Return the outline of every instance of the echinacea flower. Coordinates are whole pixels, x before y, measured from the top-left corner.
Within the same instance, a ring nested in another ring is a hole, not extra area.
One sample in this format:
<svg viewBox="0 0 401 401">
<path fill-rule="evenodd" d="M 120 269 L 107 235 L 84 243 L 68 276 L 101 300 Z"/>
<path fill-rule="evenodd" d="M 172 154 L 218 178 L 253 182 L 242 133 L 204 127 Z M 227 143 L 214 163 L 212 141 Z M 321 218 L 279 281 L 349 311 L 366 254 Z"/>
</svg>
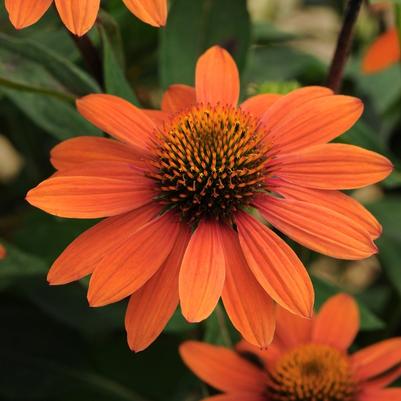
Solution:
<svg viewBox="0 0 401 401">
<path fill-rule="evenodd" d="M 64 251 L 51 268 L 48 279 L 51 284 L 64 284 L 91 274 L 88 295 L 90 306 L 102 306 L 131 296 L 126 316 L 129 345 L 135 350 L 143 349 L 160 333 L 180 301 L 183 316 L 190 322 L 199 322 L 211 314 L 221 297 L 231 321 L 249 342 L 266 348 L 274 334 L 276 303 L 300 316 L 311 317 L 314 297 L 313 287 L 306 270 L 294 251 L 274 232 L 253 215 L 257 211 L 274 226 L 293 239 L 312 249 L 338 258 L 359 259 L 367 257 L 377 252 L 373 240 L 380 235 L 381 227 L 372 215 L 356 201 L 336 190 L 357 188 L 380 181 L 392 171 L 391 163 L 380 155 L 351 145 L 326 143 L 351 127 L 362 113 L 361 101 L 352 97 L 335 95 L 325 87 L 309 87 L 296 90 L 285 96 L 266 94 L 251 98 L 239 106 L 239 75 L 235 63 L 227 51 L 216 46 L 201 56 L 196 67 L 196 89 L 181 84 L 170 87 L 162 100 L 162 112 L 142 110 L 115 96 L 98 94 L 86 96 L 77 101 L 78 110 L 89 121 L 116 139 L 79 137 L 62 142 L 52 152 L 51 161 L 58 171 L 27 194 L 30 203 L 52 214 L 63 217 L 106 219 L 81 235 Z"/>
<path fill-rule="evenodd" d="M 378 72 L 400 61 L 401 59 L 401 48 L 398 34 L 396 29 L 394 28 L 378 37 L 368 49 L 364 57 L 362 64 L 362 71 L 369 74 Z"/>
<path fill-rule="evenodd" d="M 94 24 L 97 17 L 100 6 L 100 0 L 54 0 L 54 2 L 61 19 L 66 27 L 74 34 L 81 36 L 88 32 Z M 15 28 L 20 29 L 27 27 L 37 22 L 45 13 L 52 4 L 53 0 L 5 0 L 5 6 L 11 22 Z M 135 15 L 144 22 L 156 27 L 164 26 L 167 18 L 167 0 L 122 0 L 128 9 Z"/>
<path fill-rule="evenodd" d="M 243 341 L 238 344 L 236 351 L 200 342 L 189 341 L 180 345 L 180 353 L 187 366 L 202 380 L 224 394 L 208 397 L 204 401 L 401 401 L 401 388 L 385 388 L 401 376 L 401 338 L 391 338 L 350 354 L 347 350 L 353 342 L 359 329 L 359 309 L 353 298 L 342 293 L 329 299 L 322 307 L 317 315 L 311 320 L 302 319 L 278 307 L 276 336 L 270 348 L 263 351 Z"/>
</svg>

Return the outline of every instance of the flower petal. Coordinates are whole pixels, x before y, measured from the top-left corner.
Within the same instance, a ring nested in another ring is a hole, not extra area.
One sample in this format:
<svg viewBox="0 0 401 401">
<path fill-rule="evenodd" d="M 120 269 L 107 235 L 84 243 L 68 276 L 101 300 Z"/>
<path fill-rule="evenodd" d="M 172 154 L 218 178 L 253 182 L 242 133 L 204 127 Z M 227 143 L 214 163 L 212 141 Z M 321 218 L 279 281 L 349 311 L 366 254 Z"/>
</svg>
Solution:
<svg viewBox="0 0 401 401">
<path fill-rule="evenodd" d="M 374 73 L 384 69 L 397 62 L 401 59 L 401 47 L 396 29 L 394 27 L 377 38 L 369 48 L 363 59 L 362 68 L 363 72 L 368 73 Z"/>
<path fill-rule="evenodd" d="M 48 274 L 47 279 L 51 285 L 56 285 L 65 284 L 80 279 L 93 272 L 96 265 L 100 260 L 114 249 L 118 248 L 121 244 L 124 241 L 159 213 L 159 207 L 152 203 L 141 208 L 125 214 L 108 218 L 90 228 L 76 238 L 61 254 L 53 264 Z"/>
<path fill-rule="evenodd" d="M 169 118 L 169 114 L 163 111 L 151 109 L 141 109 L 143 113 L 147 115 L 154 123 L 157 126 L 162 126 L 164 122 L 168 120 Z"/>
<path fill-rule="evenodd" d="M 148 153 L 148 141 L 157 125 L 144 112 L 127 101 L 121 98 L 112 95 L 98 94 L 94 94 L 83 97 L 77 100 L 77 107 L 80 114 L 93 124 L 100 129 L 116 138 L 128 143 L 138 151 L 145 154 Z"/>
<path fill-rule="evenodd" d="M 51 162 L 56 169 L 61 170 L 72 168 L 82 163 L 97 161 L 111 161 L 134 162 L 138 161 L 144 156 L 128 145 L 111 139 L 91 136 L 82 136 L 69 139 L 62 142 L 54 147 L 51 152 Z"/>
<path fill-rule="evenodd" d="M 187 341 L 181 345 L 179 350 L 182 358 L 186 365 L 201 379 L 216 389 L 232 393 L 237 392 L 249 392 L 259 394 L 265 390 L 266 382 L 265 373 L 229 349 L 204 343 L 192 341 Z"/>
<path fill-rule="evenodd" d="M 175 85 L 171 85 L 164 94 L 163 97 L 161 107 L 163 111 L 170 113 L 174 113 L 179 112 L 190 107 L 196 103 L 196 93 L 194 88 L 190 86 L 181 84 L 177 84 Z"/>
<path fill-rule="evenodd" d="M 62 217 L 81 218 L 101 218 L 121 214 L 140 207 L 150 202 L 154 196 L 153 183 L 139 172 L 131 163 L 111 162 L 97 162 L 87 163 L 75 168 L 59 172 L 29 191 L 26 198 L 29 203 L 51 214 Z"/>
<path fill-rule="evenodd" d="M 314 293 L 312 284 L 307 272 L 299 259 L 289 246 L 279 237 L 272 231 L 250 216 L 245 213 L 239 213 L 236 218 L 240 243 L 246 259 L 250 268 L 261 285 L 278 304 L 292 312 L 301 316 L 310 317 L 313 312 Z"/>
<path fill-rule="evenodd" d="M 264 365 L 265 369 L 268 370 L 275 365 L 276 361 L 281 357 L 284 352 L 287 352 L 287 349 L 283 349 L 276 340 L 277 338 L 276 333 L 272 344 L 269 345 L 268 349 L 262 349 L 251 344 L 244 340 L 241 340 L 235 347 L 236 351 L 245 357 L 249 356 L 249 354 L 254 354 L 251 356 L 256 356 L 260 362 Z M 278 306 L 276 310 L 280 309 Z M 300 319 L 305 320 L 309 320 L 300 318 Z"/>
<path fill-rule="evenodd" d="M 376 376 L 380 375 L 393 368 L 401 364 L 401 338 L 399 337 L 382 341 L 359 351 L 355 353 L 350 357 L 358 380 L 361 381 L 375 379 Z"/>
<path fill-rule="evenodd" d="M 388 388 L 386 389 L 379 389 L 362 391 L 358 399 L 358 401 L 401 401 L 401 388 Z"/>
<path fill-rule="evenodd" d="M 88 299 L 91 306 L 101 306 L 118 301 L 132 294 L 145 284 L 159 269 L 165 261 L 173 248 L 176 239 L 180 233 L 180 225 L 174 215 L 168 213 L 160 217 L 155 218 L 127 238 L 119 247 L 112 250 L 98 263 L 91 277 L 88 293 Z"/>
<path fill-rule="evenodd" d="M 44 14 L 51 5 L 53 0 L 5 0 L 5 6 L 7 11 L 9 15 L 9 19 L 16 29 L 21 29 L 31 25 L 37 22 Z"/>
<path fill-rule="evenodd" d="M 321 253 L 337 258 L 354 260 L 363 259 L 377 253 L 377 248 L 363 226 L 360 226 L 358 221 L 346 215 L 320 205 L 291 199 L 283 198 L 279 199 L 271 196 L 260 196 L 254 203 L 264 217 L 275 227 L 292 239 L 309 248 Z"/>
<path fill-rule="evenodd" d="M 357 222 L 359 226 L 364 228 L 373 239 L 378 238 L 382 232 L 382 227 L 373 215 L 355 199 L 339 191 L 331 191 L 307 188 L 296 185 L 280 180 L 270 180 L 267 184 L 273 191 L 290 199 L 294 199 L 319 205 L 337 212 Z"/>
<path fill-rule="evenodd" d="M 268 94 L 260 94 L 249 98 L 240 105 L 241 109 L 259 118 L 261 118 L 266 111 L 279 99 L 283 96 L 279 94 Z"/>
<path fill-rule="evenodd" d="M 250 270 L 245 259 L 241 249 L 237 234 L 231 229 L 226 229 L 222 236 L 226 262 L 226 279 L 222 295 L 223 303 L 231 321 L 236 328 L 248 342 L 265 349 L 272 341 L 275 328 L 275 306 L 272 299 L 259 284 Z"/>
<path fill-rule="evenodd" d="M 240 88 L 239 73 L 235 62 L 229 53 L 224 49 L 218 46 L 214 46 L 205 52 L 198 60 L 196 68 L 196 93 L 197 101 L 201 103 L 214 105 L 218 103 L 225 105 L 237 105 Z"/>
<path fill-rule="evenodd" d="M 393 167 L 390 161 L 383 156 L 371 151 L 356 146 L 336 143 L 332 144 L 315 145 L 298 152 L 279 156 L 276 160 L 277 164 L 275 172 L 277 176 L 292 183 L 311 188 L 335 190 L 340 189 L 353 189 L 376 183 L 386 178 L 392 171 Z"/>
<path fill-rule="evenodd" d="M 55 0 L 56 7 L 65 26 L 73 33 L 81 37 L 91 29 L 96 20 L 100 5 L 100 0 Z"/>
<path fill-rule="evenodd" d="M 326 96 L 314 97 L 308 100 L 294 108 L 287 108 L 287 112 L 285 116 L 274 124 L 269 126 L 268 140 L 277 151 L 281 153 L 293 152 L 307 147 L 326 143 L 342 134 L 352 127 L 360 117 L 363 111 L 363 103 L 359 99 L 348 96 L 327 94 Z"/>
<path fill-rule="evenodd" d="M 221 227 L 218 222 L 210 221 L 201 221 L 197 228 L 193 234 L 183 259 L 179 279 L 179 290 L 182 312 L 186 319 L 191 322 L 198 322 L 206 318 L 211 314 L 219 299 L 223 289 L 225 277 L 225 258 L 222 241 Z"/>
<path fill-rule="evenodd" d="M 176 309 L 179 302 L 178 285 L 178 278 L 182 259 L 190 238 L 190 234 L 188 230 L 183 227 L 170 254 L 159 271 L 154 274 L 143 286 L 130 297 L 125 319 L 125 325 L 128 337 L 128 342 L 131 350 L 138 352 L 143 350 L 149 346 L 160 334 Z"/>
<path fill-rule="evenodd" d="M 312 335 L 312 341 L 316 343 L 329 345 L 345 352 L 353 342 L 358 332 L 360 324 L 359 309 L 357 304 L 353 298 L 346 294 L 339 294 L 332 297 L 324 303 L 314 320 Z"/>
<path fill-rule="evenodd" d="M 129 10 L 140 19 L 144 22 L 156 27 L 160 27 L 166 25 L 167 15 L 167 0 L 123 0 L 124 3 Z"/>
<path fill-rule="evenodd" d="M 231 394 L 221 394 L 209 397 L 202 399 L 202 401 L 269 401 L 267 400 L 265 395 L 261 394 L 253 393 L 236 393 L 238 392 Z"/>
</svg>

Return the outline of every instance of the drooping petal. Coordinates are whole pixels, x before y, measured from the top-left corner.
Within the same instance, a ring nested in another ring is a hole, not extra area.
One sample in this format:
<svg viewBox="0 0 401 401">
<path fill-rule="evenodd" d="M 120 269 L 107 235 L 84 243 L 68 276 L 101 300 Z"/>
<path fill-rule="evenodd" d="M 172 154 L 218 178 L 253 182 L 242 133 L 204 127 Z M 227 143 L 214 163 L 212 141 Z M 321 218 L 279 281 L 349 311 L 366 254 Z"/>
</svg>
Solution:
<svg viewBox="0 0 401 401">
<path fill-rule="evenodd" d="M 156 27 L 160 27 L 166 25 L 167 15 L 167 0 L 123 0 L 124 3 L 129 10 L 140 19 L 146 23 Z"/>
<path fill-rule="evenodd" d="M 353 342 L 358 332 L 360 323 L 359 312 L 358 305 L 352 297 L 346 294 L 339 294 L 332 297 L 324 303 L 314 320 L 312 335 L 312 341 L 316 343 L 329 345 L 345 352 Z"/>
<path fill-rule="evenodd" d="M 309 317 L 313 314 L 314 293 L 312 284 L 305 268 L 292 249 L 279 237 L 272 231 L 247 214 L 245 213 L 239 213 L 236 218 L 240 243 L 249 266 L 260 284 L 267 292 L 278 304 L 292 312 L 301 316 Z"/>
<path fill-rule="evenodd" d="M 401 388 L 388 388 L 386 389 L 379 389 L 362 391 L 358 398 L 358 401 L 401 401 Z"/>
<path fill-rule="evenodd" d="M 61 171 L 41 183 L 36 187 L 28 192 L 26 199 L 33 205 L 51 214 L 62 217 L 79 218 L 98 218 L 118 215 L 140 207 L 150 202 L 154 195 L 153 183 L 136 170 L 132 164 L 123 162 L 111 162 L 95 162 L 83 164 L 75 168 Z"/>
<path fill-rule="evenodd" d="M 374 73 L 384 69 L 399 61 L 401 58 L 401 45 L 398 37 L 397 30 L 394 28 L 388 31 L 377 38 L 369 48 L 363 59 L 362 68 L 363 72 L 368 73 Z"/>
<path fill-rule="evenodd" d="M 335 190 L 342 189 L 353 189 L 376 183 L 386 178 L 391 172 L 393 167 L 390 161 L 382 155 L 356 146 L 336 143 L 312 146 L 298 152 L 279 156 L 276 160 L 277 164 L 275 172 L 279 177 L 292 183 L 311 188 Z"/>
<path fill-rule="evenodd" d="M 279 99 L 283 96 L 279 94 L 272 94 L 262 94 L 254 96 L 249 98 L 240 105 L 241 109 L 259 118 L 261 118 L 266 111 Z"/>
<path fill-rule="evenodd" d="M 361 115 L 363 111 L 363 104 L 359 99 L 348 96 L 327 94 L 326 96 L 314 97 L 293 109 L 289 108 L 285 116 L 274 124 L 269 123 L 269 130 L 267 138 L 277 152 L 283 153 L 294 152 L 310 146 L 327 143 L 345 132 L 354 125 Z"/>
<path fill-rule="evenodd" d="M 226 278 L 222 296 L 223 301 L 225 308 L 232 323 L 247 341 L 261 348 L 266 348 L 271 342 L 273 338 L 275 327 L 275 306 L 273 300 L 260 285 L 250 270 L 245 259 L 241 249 L 237 234 L 231 229 L 226 229 L 222 236 L 226 262 Z"/>
<path fill-rule="evenodd" d="M 198 322 L 206 318 L 211 314 L 219 299 L 223 289 L 225 277 L 225 258 L 222 240 L 221 229 L 219 223 L 212 221 L 201 221 L 197 228 L 193 234 L 184 256 L 179 277 L 179 290 L 182 312 L 186 319 L 191 322 Z"/>
<path fill-rule="evenodd" d="M 9 15 L 9 19 L 16 29 L 21 29 L 29 26 L 37 22 L 44 14 L 51 5 L 53 0 L 5 0 L 5 6 L 7 11 Z"/>
<path fill-rule="evenodd" d="M 55 0 L 56 7 L 63 22 L 68 29 L 73 33 L 81 37 L 91 29 L 96 20 L 100 5 L 100 0 Z"/>
<path fill-rule="evenodd" d="M 231 393 L 240 392 L 247 392 L 259 394 L 265 389 L 266 383 L 265 373 L 247 361 L 231 350 L 221 347 L 199 342 L 191 341 L 187 341 L 181 345 L 179 350 L 182 358 L 188 367 L 201 379 L 213 387 L 219 390 Z"/>
<path fill-rule="evenodd" d="M 364 227 L 374 240 L 381 235 L 382 227 L 375 217 L 364 207 L 357 201 L 353 198 L 339 191 L 332 191 L 307 188 L 296 185 L 280 180 L 270 180 L 267 185 L 271 185 L 273 191 L 288 198 L 316 204 L 335 211 L 357 222 L 360 227 Z"/>
<path fill-rule="evenodd" d="M 374 379 L 378 376 L 401 364 L 401 338 L 398 337 L 382 341 L 359 351 L 353 354 L 351 358 L 358 380 L 362 381 L 367 380 Z"/>
<path fill-rule="evenodd" d="M 202 399 L 202 401 L 268 401 L 268 400 L 265 395 L 261 394 L 253 393 L 235 393 L 231 394 L 221 394 L 209 397 Z"/>
<path fill-rule="evenodd" d="M 54 147 L 51 152 L 51 162 L 56 169 L 61 170 L 72 168 L 82 163 L 97 161 L 111 161 L 134 162 L 140 161 L 142 154 L 137 152 L 135 149 L 125 144 L 111 139 L 91 136 L 83 136 L 69 139 L 62 142 Z"/>
<path fill-rule="evenodd" d="M 65 284 L 79 279 L 93 272 L 94 269 L 99 261 L 108 254 L 119 247 L 129 237 L 147 223 L 159 213 L 160 209 L 158 205 L 152 203 L 141 208 L 122 215 L 108 218 L 92 227 L 77 237 L 61 254 L 53 264 L 48 274 L 47 279 L 51 285 Z"/>
<path fill-rule="evenodd" d="M 180 225 L 175 216 L 168 213 L 160 217 L 155 218 L 138 230 L 126 240 L 116 249 L 107 254 L 97 265 L 91 277 L 88 293 L 88 300 L 91 306 L 101 306 L 118 301 L 132 294 L 145 284 L 159 269 L 168 257 L 180 232 Z"/>
<path fill-rule="evenodd" d="M 136 352 L 142 351 L 146 348 L 158 337 L 173 314 L 179 302 L 178 285 L 178 277 L 182 259 L 190 238 L 190 232 L 183 226 L 170 254 L 158 272 L 137 291 L 131 297 L 128 306 L 125 319 L 125 323 L 128 339 L 128 343 L 131 349 Z"/>
<path fill-rule="evenodd" d="M 196 103 L 196 93 L 194 88 L 190 86 L 181 84 L 177 84 L 175 85 L 171 85 L 164 94 L 163 97 L 161 107 L 163 111 L 170 113 L 174 113 L 179 112 L 190 107 Z"/>
<path fill-rule="evenodd" d="M 348 216 L 320 205 L 291 199 L 283 198 L 280 199 L 265 195 L 258 198 L 254 203 L 260 212 L 270 223 L 289 237 L 303 245 L 318 252 L 337 258 L 355 260 L 367 258 L 377 252 L 377 248 L 363 226 Z"/>
<path fill-rule="evenodd" d="M 97 127 L 103 131 L 131 145 L 140 152 L 148 153 L 148 141 L 157 125 L 144 112 L 127 101 L 121 98 L 112 95 L 100 94 L 93 94 L 84 97 L 77 100 L 77 107 L 80 114 Z"/>
<path fill-rule="evenodd" d="M 205 52 L 198 60 L 196 68 L 196 95 L 197 101 L 201 103 L 214 105 L 218 103 L 225 105 L 237 105 L 240 88 L 239 73 L 235 62 L 229 53 L 224 49 L 218 46 L 214 46 Z"/>
</svg>

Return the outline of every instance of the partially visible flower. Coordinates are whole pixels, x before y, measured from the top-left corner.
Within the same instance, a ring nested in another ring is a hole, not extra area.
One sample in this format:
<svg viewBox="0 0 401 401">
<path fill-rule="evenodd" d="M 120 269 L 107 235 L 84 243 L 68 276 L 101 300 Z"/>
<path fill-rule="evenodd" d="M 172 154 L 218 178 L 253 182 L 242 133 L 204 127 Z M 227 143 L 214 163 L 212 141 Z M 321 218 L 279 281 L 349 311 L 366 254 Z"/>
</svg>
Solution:
<svg viewBox="0 0 401 401">
<path fill-rule="evenodd" d="M 6 257 L 7 253 L 6 248 L 5 249 L 4 245 L 0 244 L 0 261 L 4 259 Z"/>
<path fill-rule="evenodd" d="M 275 340 L 267 350 L 263 351 L 243 341 L 237 347 L 236 351 L 204 343 L 191 341 L 181 344 L 180 353 L 187 366 L 203 381 L 224 393 L 203 399 L 210 401 L 401 401 L 401 388 L 385 388 L 401 376 L 401 338 L 393 338 L 378 343 L 351 354 L 347 350 L 353 342 L 359 329 L 359 311 L 356 302 L 348 295 L 340 294 L 329 299 L 312 320 L 301 319 L 279 308 L 277 312 L 277 327 Z"/>
<path fill-rule="evenodd" d="M 392 171 L 392 165 L 385 157 L 355 146 L 326 143 L 349 129 L 360 117 L 363 107 L 360 99 L 335 95 L 328 88 L 312 87 L 298 89 L 285 96 L 266 94 L 253 97 L 238 106 L 240 82 L 237 67 L 228 52 L 216 45 L 201 56 L 196 67 L 196 88 L 180 85 L 172 86 L 163 97 L 162 111 L 141 110 L 122 99 L 108 95 L 90 95 L 78 100 L 78 109 L 84 117 L 116 139 L 80 137 L 63 142 L 52 151 L 52 163 L 59 171 L 28 193 L 27 198 L 31 204 L 57 216 L 80 218 L 107 218 L 77 238 L 55 262 L 47 277 L 51 284 L 63 284 L 92 274 L 87 298 L 92 306 L 105 305 L 131 296 L 126 317 L 129 345 L 135 350 L 143 349 L 157 337 L 179 303 L 187 321 L 198 322 L 210 316 L 221 296 L 231 321 L 249 342 L 264 348 L 270 343 L 275 330 L 275 303 L 298 315 L 310 317 L 313 309 L 314 293 L 308 273 L 294 251 L 272 230 L 260 222 L 261 216 L 291 238 L 312 249 L 338 258 L 363 259 L 377 252 L 374 240 L 380 235 L 381 226 L 369 212 L 353 199 L 337 190 L 357 188 L 380 181 Z M 260 219 L 253 217 L 259 211 Z"/>
<path fill-rule="evenodd" d="M 54 2 L 61 19 L 66 27 L 76 35 L 81 36 L 90 30 L 95 22 L 100 6 L 100 0 L 5 0 L 5 6 L 9 14 L 10 21 L 18 30 L 29 26 L 37 22 Z M 139 18 L 143 21 L 153 26 L 159 27 L 165 25 L 167 17 L 167 0 L 122 0 L 128 9 Z"/>
<path fill-rule="evenodd" d="M 368 49 L 363 59 L 362 66 L 363 72 L 369 74 L 378 72 L 400 61 L 401 59 L 401 48 L 398 34 L 396 29 L 394 28 L 378 37 Z"/>
</svg>

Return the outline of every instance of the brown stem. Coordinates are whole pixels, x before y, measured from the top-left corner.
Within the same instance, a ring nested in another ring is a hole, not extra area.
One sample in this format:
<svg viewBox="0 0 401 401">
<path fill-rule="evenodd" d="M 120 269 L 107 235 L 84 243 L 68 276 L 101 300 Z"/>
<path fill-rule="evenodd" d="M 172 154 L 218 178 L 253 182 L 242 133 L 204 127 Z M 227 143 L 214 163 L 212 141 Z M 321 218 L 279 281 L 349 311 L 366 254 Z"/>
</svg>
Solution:
<svg viewBox="0 0 401 401">
<path fill-rule="evenodd" d="M 101 58 L 98 51 L 92 42 L 90 38 L 86 35 L 79 37 L 71 33 L 69 33 L 81 54 L 87 68 L 93 77 L 94 77 L 101 87 L 103 86 L 103 71 Z"/>
<path fill-rule="evenodd" d="M 347 6 L 342 26 L 337 42 L 336 50 L 331 64 L 327 80 L 327 86 L 337 93 L 341 86 L 346 62 L 351 49 L 354 27 L 363 2 L 363 0 L 348 0 Z"/>
</svg>

